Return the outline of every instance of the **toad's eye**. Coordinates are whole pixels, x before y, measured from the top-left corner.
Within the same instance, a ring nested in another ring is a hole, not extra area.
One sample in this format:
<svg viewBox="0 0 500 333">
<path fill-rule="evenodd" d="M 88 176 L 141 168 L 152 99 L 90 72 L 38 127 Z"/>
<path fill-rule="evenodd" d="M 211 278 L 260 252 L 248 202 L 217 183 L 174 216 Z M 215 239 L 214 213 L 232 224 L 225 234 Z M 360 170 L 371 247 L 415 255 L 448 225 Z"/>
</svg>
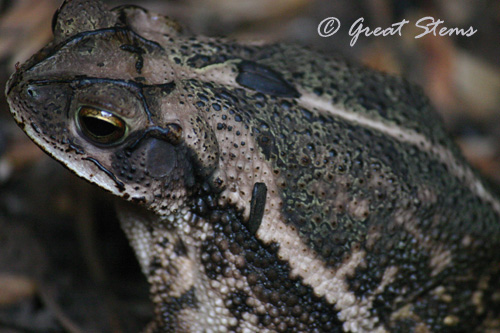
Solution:
<svg viewBox="0 0 500 333">
<path fill-rule="evenodd" d="M 80 129 L 87 138 L 97 143 L 107 145 L 117 143 L 125 136 L 126 130 L 126 125 L 124 121 L 110 112 L 87 106 L 80 107 L 77 117 L 77 121 Z"/>
</svg>

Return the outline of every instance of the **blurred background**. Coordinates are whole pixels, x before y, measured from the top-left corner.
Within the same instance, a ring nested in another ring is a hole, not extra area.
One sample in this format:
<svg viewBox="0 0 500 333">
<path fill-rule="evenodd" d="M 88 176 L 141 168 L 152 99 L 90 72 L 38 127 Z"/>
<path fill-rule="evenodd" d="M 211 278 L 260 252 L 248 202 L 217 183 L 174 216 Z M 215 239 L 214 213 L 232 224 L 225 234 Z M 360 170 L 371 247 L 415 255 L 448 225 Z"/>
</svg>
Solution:
<svg viewBox="0 0 500 333">
<path fill-rule="evenodd" d="M 0 332 L 93 332 L 97 331 L 138 332 L 151 316 L 152 311 L 147 296 L 147 285 L 114 216 L 108 195 L 81 181 L 50 159 L 28 140 L 11 118 L 3 93 L 6 81 L 13 71 L 17 62 L 23 62 L 51 39 L 51 18 L 61 1 L 55 0 L 0 0 L 0 133 Z M 152 0 L 148 1 L 104 1 L 111 7 L 124 4 L 135 4 L 174 18 L 194 33 L 245 40 L 283 41 L 301 44 L 327 54 L 339 53 L 350 59 L 382 71 L 403 76 L 422 87 L 442 117 L 449 131 L 461 147 L 467 159 L 484 174 L 495 189 L 500 188 L 500 2 L 496 0 L 277 0 Z M 403 19 L 411 21 L 403 29 L 403 36 L 381 37 L 360 37 L 354 47 L 350 46 L 349 26 L 360 17 L 364 17 L 366 26 L 384 28 Z M 416 29 L 414 22 L 426 16 L 444 20 L 443 27 L 475 28 L 478 32 L 469 37 L 428 35 L 419 39 L 413 38 L 423 31 Z M 318 36 L 317 27 L 320 21 L 329 16 L 337 17 L 343 25 L 333 37 L 323 38 Z"/>
</svg>

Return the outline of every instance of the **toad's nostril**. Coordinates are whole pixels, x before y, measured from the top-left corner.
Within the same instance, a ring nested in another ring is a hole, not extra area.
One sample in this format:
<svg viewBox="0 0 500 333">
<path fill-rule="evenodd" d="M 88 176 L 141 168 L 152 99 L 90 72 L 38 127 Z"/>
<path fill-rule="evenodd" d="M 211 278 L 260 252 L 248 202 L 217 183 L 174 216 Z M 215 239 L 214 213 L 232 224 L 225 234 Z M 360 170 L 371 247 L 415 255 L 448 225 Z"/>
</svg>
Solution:
<svg viewBox="0 0 500 333">
<path fill-rule="evenodd" d="M 38 95 L 35 90 L 30 87 L 29 86 L 26 90 L 26 92 L 30 97 L 35 98 L 38 96 Z"/>
<path fill-rule="evenodd" d="M 22 88 L 25 98 L 33 100 L 36 100 L 40 98 L 41 96 L 40 97 L 39 87 L 36 86 L 32 84 L 27 84 L 22 87 Z"/>
</svg>

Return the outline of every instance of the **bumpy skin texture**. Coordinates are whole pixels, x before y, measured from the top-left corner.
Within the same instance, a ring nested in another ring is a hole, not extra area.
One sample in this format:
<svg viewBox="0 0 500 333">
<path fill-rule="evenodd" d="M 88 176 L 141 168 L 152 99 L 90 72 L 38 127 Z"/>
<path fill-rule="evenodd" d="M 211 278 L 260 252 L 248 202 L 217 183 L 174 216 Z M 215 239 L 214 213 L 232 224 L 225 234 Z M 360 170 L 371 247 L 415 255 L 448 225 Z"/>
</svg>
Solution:
<svg viewBox="0 0 500 333">
<path fill-rule="evenodd" d="M 499 328 L 500 203 L 465 162 L 420 91 L 404 81 L 351 64 L 342 59 L 314 53 L 291 45 L 244 45 L 228 40 L 184 35 L 177 23 L 137 7 L 121 7 L 110 11 L 97 1 L 65 1 L 54 20 L 54 41 L 18 69 L 8 84 L 6 94 L 16 121 L 38 145 L 77 174 L 116 195 L 119 217 L 151 286 L 151 297 L 155 305 L 155 320 L 146 329 L 150 331 L 322 332 L 359 331 L 427 332 L 480 331 Z M 91 133 L 110 134 L 104 141 Z"/>
</svg>

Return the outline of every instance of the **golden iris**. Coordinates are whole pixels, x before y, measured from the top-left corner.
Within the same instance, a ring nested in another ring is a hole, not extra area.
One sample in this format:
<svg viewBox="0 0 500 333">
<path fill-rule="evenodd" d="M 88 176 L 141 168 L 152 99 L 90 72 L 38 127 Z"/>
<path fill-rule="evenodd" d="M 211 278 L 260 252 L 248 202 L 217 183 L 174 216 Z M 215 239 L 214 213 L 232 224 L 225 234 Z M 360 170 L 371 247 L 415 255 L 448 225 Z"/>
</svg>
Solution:
<svg viewBox="0 0 500 333">
<path fill-rule="evenodd" d="M 102 144 L 113 144 L 118 142 L 125 136 L 126 128 L 126 124 L 122 119 L 107 111 L 88 106 L 82 106 L 78 113 L 78 121 L 80 129 L 87 138 L 95 142 Z"/>
</svg>

